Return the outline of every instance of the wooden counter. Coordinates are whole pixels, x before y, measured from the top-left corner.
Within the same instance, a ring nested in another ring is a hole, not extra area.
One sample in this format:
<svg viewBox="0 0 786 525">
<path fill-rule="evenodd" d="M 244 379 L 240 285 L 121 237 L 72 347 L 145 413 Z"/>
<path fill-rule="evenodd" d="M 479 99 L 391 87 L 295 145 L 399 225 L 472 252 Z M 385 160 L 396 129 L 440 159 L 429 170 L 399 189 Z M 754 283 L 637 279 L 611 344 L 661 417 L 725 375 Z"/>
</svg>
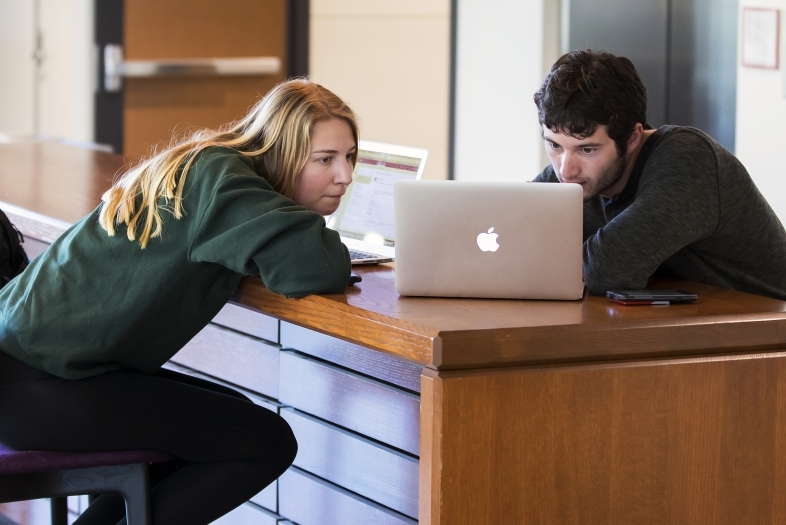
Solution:
<svg viewBox="0 0 786 525">
<path fill-rule="evenodd" d="M 216 372 L 196 364 L 210 361 L 209 354 L 186 349 L 177 363 L 260 394 L 273 403 L 303 436 L 328 435 L 384 453 L 404 479 L 414 464 L 420 474 L 414 501 L 403 488 L 395 499 L 373 486 L 373 472 L 321 470 L 319 453 L 301 461 L 280 481 L 278 514 L 307 525 L 309 520 L 333 524 L 327 514 L 289 515 L 281 490 L 313 484 L 393 518 L 363 518 L 365 523 L 410 523 L 414 517 L 424 524 L 535 523 L 786 523 L 786 336 L 786 302 L 682 281 L 677 286 L 699 294 L 698 302 L 688 305 L 626 307 L 592 295 L 576 302 L 407 298 L 396 295 L 394 264 L 358 269 L 364 281 L 343 294 L 286 299 L 267 290 L 257 278 L 244 278 L 233 300 L 234 315 L 258 315 L 241 325 L 219 318 L 206 329 L 203 348 L 217 348 L 242 331 L 247 342 L 261 343 L 280 369 L 274 390 L 266 391 L 274 378 L 255 388 L 232 371 Z M 49 143 L 0 146 L 0 203 L 26 235 L 50 242 L 59 225 L 71 223 L 92 209 L 122 163 L 120 157 Z M 336 376 L 340 388 L 356 383 L 355 397 L 337 397 L 328 408 L 317 404 L 325 394 L 312 384 L 293 384 L 312 368 Z M 402 435 L 388 429 L 378 435 L 369 421 L 375 413 L 390 411 Z M 359 420 L 343 419 L 355 402 L 384 399 Z M 419 431 L 408 414 L 419 405 Z M 420 442 L 408 442 L 407 427 L 412 426 Z M 304 455 L 317 449 L 323 440 L 313 439 Z M 224 344 L 230 353 L 246 343 Z M 675 287 L 678 283 L 662 281 L 656 286 Z M 261 351 L 249 350 L 250 359 L 257 359 Z M 421 374 L 419 385 L 407 379 Z"/>
</svg>

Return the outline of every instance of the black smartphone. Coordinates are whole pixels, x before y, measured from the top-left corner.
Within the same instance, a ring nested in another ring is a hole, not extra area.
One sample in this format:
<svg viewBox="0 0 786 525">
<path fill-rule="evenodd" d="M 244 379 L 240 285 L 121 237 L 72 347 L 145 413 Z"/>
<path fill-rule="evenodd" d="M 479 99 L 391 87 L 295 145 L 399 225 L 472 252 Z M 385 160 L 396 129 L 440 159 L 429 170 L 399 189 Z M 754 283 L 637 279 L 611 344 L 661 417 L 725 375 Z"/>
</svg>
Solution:
<svg viewBox="0 0 786 525">
<path fill-rule="evenodd" d="M 617 302 L 622 304 L 639 305 L 664 305 L 674 303 L 683 303 L 692 302 L 697 300 L 697 295 L 692 293 L 678 290 L 619 290 L 615 291 L 607 291 L 606 296 Z"/>
<path fill-rule="evenodd" d="M 348 284 L 349 285 L 354 285 L 354 284 L 362 281 L 362 277 L 358 274 L 353 271 L 352 270 Z"/>
</svg>

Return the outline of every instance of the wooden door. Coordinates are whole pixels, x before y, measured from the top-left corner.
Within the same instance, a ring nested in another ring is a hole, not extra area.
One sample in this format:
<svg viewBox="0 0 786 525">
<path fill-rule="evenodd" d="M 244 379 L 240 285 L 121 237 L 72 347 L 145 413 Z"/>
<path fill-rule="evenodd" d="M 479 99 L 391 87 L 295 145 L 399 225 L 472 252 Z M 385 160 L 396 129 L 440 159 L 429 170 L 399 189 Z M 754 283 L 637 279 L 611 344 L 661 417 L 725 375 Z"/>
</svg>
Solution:
<svg viewBox="0 0 786 525">
<path fill-rule="evenodd" d="M 125 0 L 123 8 L 123 39 L 125 60 L 252 57 L 256 56 L 279 57 L 282 65 L 280 73 L 270 75 L 222 76 L 164 76 L 125 79 L 123 88 L 122 131 L 123 152 L 129 161 L 147 154 L 151 147 L 167 143 L 174 132 L 181 134 L 193 127 L 217 127 L 241 116 L 257 100 L 285 77 L 287 60 L 287 0 L 158 0 Z"/>
</svg>

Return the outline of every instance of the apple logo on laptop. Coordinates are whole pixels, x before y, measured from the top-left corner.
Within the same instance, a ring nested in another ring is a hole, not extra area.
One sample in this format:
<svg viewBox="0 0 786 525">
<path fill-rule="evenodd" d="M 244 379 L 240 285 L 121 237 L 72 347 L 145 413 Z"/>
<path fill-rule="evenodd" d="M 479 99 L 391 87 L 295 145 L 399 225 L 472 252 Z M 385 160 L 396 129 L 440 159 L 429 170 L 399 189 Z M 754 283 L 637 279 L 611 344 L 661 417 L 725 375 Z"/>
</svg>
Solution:
<svg viewBox="0 0 786 525">
<path fill-rule="evenodd" d="M 480 233 L 477 237 L 477 243 L 480 249 L 484 252 L 489 252 L 487 251 L 495 252 L 499 247 L 497 241 L 498 233 L 493 233 L 494 227 L 491 227 L 487 233 Z"/>
</svg>

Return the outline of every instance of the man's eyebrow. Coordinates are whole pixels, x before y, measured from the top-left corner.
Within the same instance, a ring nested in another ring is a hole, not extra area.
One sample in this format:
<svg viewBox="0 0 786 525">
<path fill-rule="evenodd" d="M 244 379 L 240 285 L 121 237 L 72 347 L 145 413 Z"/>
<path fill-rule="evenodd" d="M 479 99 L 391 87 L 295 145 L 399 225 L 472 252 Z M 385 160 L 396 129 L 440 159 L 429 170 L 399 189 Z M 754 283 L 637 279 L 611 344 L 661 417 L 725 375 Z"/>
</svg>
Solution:
<svg viewBox="0 0 786 525">
<path fill-rule="evenodd" d="M 586 143 L 578 144 L 575 148 L 596 148 L 604 146 L 602 143 L 597 143 L 590 142 Z M 553 138 L 546 137 L 544 131 L 541 131 L 541 135 L 542 139 L 553 143 L 559 145 L 559 143 Z"/>
</svg>

